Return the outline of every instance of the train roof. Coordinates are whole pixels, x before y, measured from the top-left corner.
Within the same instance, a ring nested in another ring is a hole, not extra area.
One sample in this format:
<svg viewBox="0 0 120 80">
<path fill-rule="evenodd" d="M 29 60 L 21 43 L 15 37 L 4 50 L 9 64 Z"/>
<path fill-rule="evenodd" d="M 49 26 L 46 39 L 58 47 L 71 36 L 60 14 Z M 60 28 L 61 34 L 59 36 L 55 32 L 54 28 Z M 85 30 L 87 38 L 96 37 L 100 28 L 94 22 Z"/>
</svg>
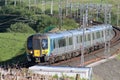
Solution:
<svg viewBox="0 0 120 80">
<path fill-rule="evenodd" d="M 59 32 L 53 33 L 46 33 L 48 34 L 45 34 L 51 38 L 56 38 L 67 37 L 68 36 L 69 37 L 73 35 L 76 35 L 81 34 L 82 36 L 83 30 L 84 29 L 74 29 L 76 30 L 71 30 Z M 89 27 L 91 28 L 86 28 L 85 33 L 88 33 L 98 31 L 104 30 L 104 29 L 112 27 L 111 25 L 106 25 L 102 24 L 104 25 L 100 25 Z"/>
</svg>

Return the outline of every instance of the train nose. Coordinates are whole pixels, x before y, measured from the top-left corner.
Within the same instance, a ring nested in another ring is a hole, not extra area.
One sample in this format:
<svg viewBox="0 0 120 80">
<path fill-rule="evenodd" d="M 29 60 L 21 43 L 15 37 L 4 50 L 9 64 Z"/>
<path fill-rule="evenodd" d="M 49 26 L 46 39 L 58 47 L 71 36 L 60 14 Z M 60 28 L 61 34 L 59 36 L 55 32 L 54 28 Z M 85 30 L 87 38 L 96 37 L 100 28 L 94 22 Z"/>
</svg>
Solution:
<svg viewBox="0 0 120 80">
<path fill-rule="evenodd" d="M 34 57 L 40 57 L 40 50 L 34 50 Z"/>
</svg>

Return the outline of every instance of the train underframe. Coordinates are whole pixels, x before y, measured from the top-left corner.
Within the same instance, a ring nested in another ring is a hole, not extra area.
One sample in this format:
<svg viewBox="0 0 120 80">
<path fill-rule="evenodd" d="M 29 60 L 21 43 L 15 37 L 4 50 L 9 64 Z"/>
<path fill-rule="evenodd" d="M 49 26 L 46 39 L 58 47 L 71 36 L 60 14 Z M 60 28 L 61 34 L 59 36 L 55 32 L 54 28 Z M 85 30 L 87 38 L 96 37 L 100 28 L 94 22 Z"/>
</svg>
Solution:
<svg viewBox="0 0 120 80">
<path fill-rule="evenodd" d="M 49 62 L 50 64 L 61 61 L 71 59 L 69 58 L 73 58 L 81 55 L 81 50 L 75 50 L 77 51 L 67 53 L 59 56 L 53 56 L 49 58 Z M 100 44 L 99 44 L 92 46 L 94 47 L 85 48 L 84 53 L 84 55 L 89 54 L 92 52 L 97 50 L 100 49 L 104 48 L 104 43 Z"/>
</svg>

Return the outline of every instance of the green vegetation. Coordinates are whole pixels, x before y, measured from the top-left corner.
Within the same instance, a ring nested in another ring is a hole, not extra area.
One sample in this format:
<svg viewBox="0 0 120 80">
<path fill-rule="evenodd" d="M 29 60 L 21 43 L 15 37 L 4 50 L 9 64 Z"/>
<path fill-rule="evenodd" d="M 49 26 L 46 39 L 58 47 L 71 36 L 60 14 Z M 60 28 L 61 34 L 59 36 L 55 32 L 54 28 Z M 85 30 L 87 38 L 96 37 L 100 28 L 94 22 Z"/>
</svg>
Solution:
<svg viewBox="0 0 120 80">
<path fill-rule="evenodd" d="M 12 32 L 21 33 L 35 33 L 35 31 L 30 27 L 28 27 L 30 26 L 24 23 L 18 22 L 20 23 L 11 24 L 10 28 L 7 29 L 8 32 Z"/>
<path fill-rule="evenodd" d="M 74 29 L 78 28 L 79 23 L 78 25 L 75 21 L 76 20 L 65 18 L 63 24 L 64 25 L 60 28 L 70 30 L 70 29 Z"/>
<path fill-rule="evenodd" d="M 26 38 L 31 34 L 17 33 L 0 33 L 0 53 L 1 57 L 0 55 L 0 61 L 5 61 L 17 56 L 18 56 L 24 53 L 25 51 L 25 46 Z"/>
<path fill-rule="evenodd" d="M 39 16 L 39 18 L 36 23 L 36 29 L 34 26 L 34 29 L 38 32 L 42 32 L 43 33 L 48 26 L 52 26 L 53 25 L 57 26 L 58 22 L 58 21 L 59 20 L 54 17 L 48 16 L 50 15 L 46 15 L 42 14 L 44 15 Z"/>
<path fill-rule="evenodd" d="M 58 79 L 58 74 L 55 74 L 53 77 L 53 78 Z"/>
</svg>

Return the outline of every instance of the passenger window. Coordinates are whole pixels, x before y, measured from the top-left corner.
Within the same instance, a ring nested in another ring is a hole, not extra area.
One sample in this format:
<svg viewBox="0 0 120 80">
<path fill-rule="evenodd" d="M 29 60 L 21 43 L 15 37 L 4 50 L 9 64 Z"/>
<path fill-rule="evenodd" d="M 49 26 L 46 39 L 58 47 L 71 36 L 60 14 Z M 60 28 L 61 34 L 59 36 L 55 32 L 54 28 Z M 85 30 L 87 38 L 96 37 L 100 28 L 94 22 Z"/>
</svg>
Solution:
<svg viewBox="0 0 120 80">
<path fill-rule="evenodd" d="M 55 49 L 56 48 L 55 43 L 55 38 L 53 41 L 53 48 Z"/>
<path fill-rule="evenodd" d="M 82 36 L 80 36 L 80 42 L 82 42 Z"/>
<path fill-rule="evenodd" d="M 77 43 L 80 43 L 80 36 L 76 36 Z"/>
<path fill-rule="evenodd" d="M 58 41 L 59 47 L 63 47 L 66 46 L 66 42 L 65 39 L 59 39 Z"/>
<path fill-rule="evenodd" d="M 97 38 L 100 38 L 100 32 L 97 32 L 96 34 Z"/>
<path fill-rule="evenodd" d="M 95 38 L 94 33 L 92 33 L 93 41 Z"/>
<path fill-rule="evenodd" d="M 89 33 L 88 35 L 88 41 L 92 40 L 91 39 L 91 35 Z"/>
<path fill-rule="evenodd" d="M 84 41 L 87 41 L 86 34 L 84 37 Z"/>
<path fill-rule="evenodd" d="M 108 33 L 105 35 L 109 36 L 110 35 L 110 31 L 109 28 L 106 32 Z"/>
<path fill-rule="evenodd" d="M 85 41 L 87 40 L 86 35 L 84 35 L 84 37 L 83 36 L 81 36 L 81 42 L 82 42 L 82 39 Z M 83 38 L 84 38 L 84 39 Z"/>
<path fill-rule="evenodd" d="M 104 31 L 102 31 L 102 37 L 104 37 Z"/>
<path fill-rule="evenodd" d="M 72 45 L 73 43 L 72 37 L 69 37 L 69 45 Z"/>
</svg>

